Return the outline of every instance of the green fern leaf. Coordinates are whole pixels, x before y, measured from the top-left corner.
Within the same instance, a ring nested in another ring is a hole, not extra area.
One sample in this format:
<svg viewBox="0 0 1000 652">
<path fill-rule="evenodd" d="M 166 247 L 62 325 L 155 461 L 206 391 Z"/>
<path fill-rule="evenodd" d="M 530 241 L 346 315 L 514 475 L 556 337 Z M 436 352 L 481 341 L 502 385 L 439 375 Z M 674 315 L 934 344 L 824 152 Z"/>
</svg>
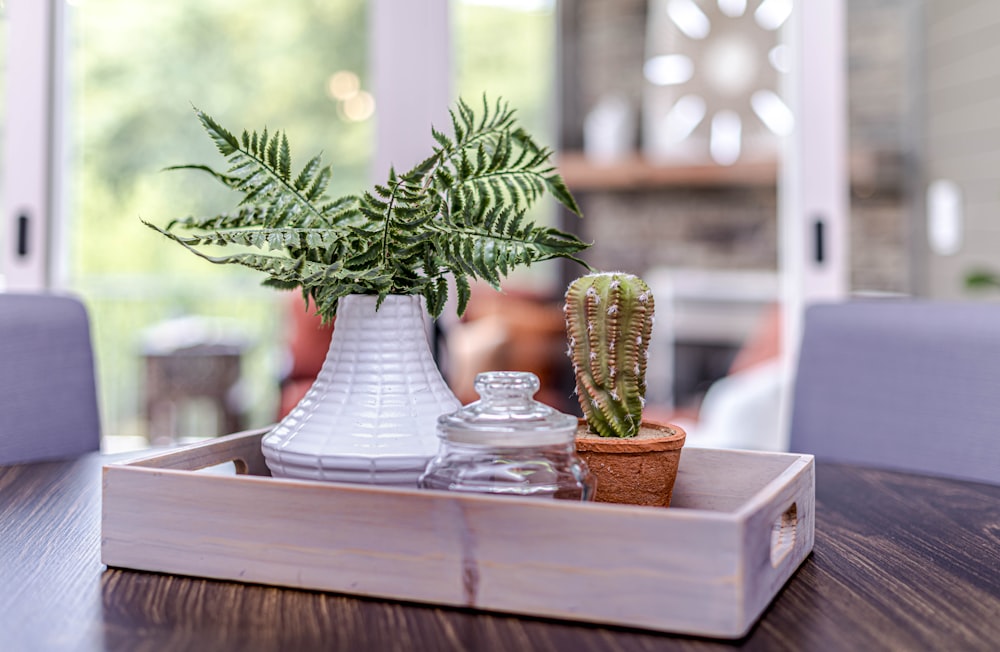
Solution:
<svg viewBox="0 0 1000 652">
<path fill-rule="evenodd" d="M 524 220 L 524 212 L 547 192 L 578 215 L 579 207 L 550 162 L 552 151 L 537 145 L 516 123 L 515 112 L 501 98 L 491 103 L 485 94 L 478 112 L 462 99 L 450 109 L 452 135 L 431 129 L 434 145 L 429 156 L 402 175 L 391 169 L 385 183 L 375 185 L 366 192 L 330 200 L 325 197 L 333 172 L 318 156 L 311 158 L 293 179 L 290 146 L 284 131 L 243 131 L 239 140 L 206 114 L 196 109 L 199 120 L 230 166 L 224 173 L 202 164 L 173 167 L 201 172 L 242 195 L 235 213 L 171 220 L 165 229 L 149 226 L 213 263 L 242 265 L 265 273 L 265 284 L 281 288 L 299 287 L 326 320 L 334 316 L 339 298 L 357 292 L 377 295 L 380 301 L 391 293 L 424 295 L 429 312 L 437 317 L 448 300 L 448 276 L 453 277 L 459 315 L 466 309 L 471 293 L 470 279 L 481 279 L 496 287 L 512 268 L 558 257 L 574 259 L 587 245 L 573 235 L 536 226 Z M 202 246 L 238 247 L 251 250 L 220 256 L 201 251 Z"/>
<path fill-rule="evenodd" d="M 239 141 L 228 131 L 220 125 L 209 115 L 195 108 L 196 115 L 222 155 L 227 157 L 239 149 Z"/>
<path fill-rule="evenodd" d="M 450 149 L 453 145 L 451 139 L 444 134 L 438 131 L 432 127 L 432 136 L 441 148 L 446 149 Z"/>
<path fill-rule="evenodd" d="M 577 215 L 582 217 L 582 212 L 569 190 L 564 181 L 560 176 L 554 174 L 549 176 L 545 177 L 545 186 L 552 195 L 556 199 L 568 209 Z"/>
<path fill-rule="evenodd" d="M 463 274 L 456 272 L 454 278 L 456 288 L 457 308 L 458 314 L 464 314 L 469 302 L 471 298 L 471 287 L 467 277 Z"/>
<path fill-rule="evenodd" d="M 291 173 L 291 159 L 290 148 L 286 134 L 282 131 L 278 156 L 278 162 L 277 166 L 282 178 L 287 181 L 290 177 Z"/>
</svg>

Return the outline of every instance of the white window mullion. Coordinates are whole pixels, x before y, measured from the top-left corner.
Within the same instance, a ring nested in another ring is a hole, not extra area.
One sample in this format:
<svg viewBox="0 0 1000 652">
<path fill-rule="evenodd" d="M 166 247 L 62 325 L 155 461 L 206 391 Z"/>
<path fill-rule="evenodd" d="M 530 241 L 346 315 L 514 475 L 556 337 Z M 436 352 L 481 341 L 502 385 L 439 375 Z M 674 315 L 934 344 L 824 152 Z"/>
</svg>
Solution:
<svg viewBox="0 0 1000 652">
<path fill-rule="evenodd" d="M 374 182 L 384 183 L 389 167 L 393 166 L 397 172 L 405 172 L 428 156 L 434 143 L 430 129 L 432 123 L 439 131 L 448 132 L 450 128 L 448 109 L 451 102 L 452 67 L 451 62 L 450 0 L 371 0 L 369 12 L 370 66 L 376 103 L 376 145 L 372 173 Z"/>
<path fill-rule="evenodd" d="M 6 4 L 7 38 L 6 66 L 7 70 L 6 107 L 3 149 L 3 211 L 4 245 L 2 280 L 3 288 L 9 290 L 40 290 L 51 286 L 52 229 L 55 222 L 59 141 L 56 134 L 60 108 L 57 70 L 61 69 L 58 50 L 63 4 L 58 0 L 8 0 Z"/>
<path fill-rule="evenodd" d="M 796 124 L 786 149 L 782 174 L 781 209 L 785 280 L 794 294 L 804 302 L 844 298 L 848 291 L 848 246 L 849 204 L 848 200 L 846 58 L 845 1 L 813 2 L 802 0 L 796 2 L 788 23 L 788 40 L 794 61 L 787 91 Z"/>
</svg>

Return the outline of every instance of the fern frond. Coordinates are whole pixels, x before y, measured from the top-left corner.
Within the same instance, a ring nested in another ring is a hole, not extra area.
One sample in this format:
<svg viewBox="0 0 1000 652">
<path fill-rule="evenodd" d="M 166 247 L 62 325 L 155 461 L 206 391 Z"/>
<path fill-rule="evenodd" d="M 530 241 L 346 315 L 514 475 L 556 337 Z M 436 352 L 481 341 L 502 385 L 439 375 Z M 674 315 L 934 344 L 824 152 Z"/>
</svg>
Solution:
<svg viewBox="0 0 1000 652">
<path fill-rule="evenodd" d="M 238 138 L 196 107 L 197 117 L 230 166 L 224 173 L 203 164 L 171 167 L 201 172 L 242 195 L 236 212 L 200 218 L 190 217 L 170 221 L 165 228 L 147 225 L 205 259 L 217 264 L 235 264 L 264 272 L 266 285 L 282 288 L 299 287 L 326 320 L 334 316 L 339 298 L 354 293 L 374 294 L 381 300 L 393 293 L 423 295 L 431 315 L 438 316 L 449 298 L 449 276 L 453 279 L 459 315 L 465 311 L 471 295 L 470 279 L 481 279 L 496 287 L 513 268 L 560 256 L 580 262 L 576 255 L 588 245 L 569 233 L 536 226 L 525 219 L 525 211 L 547 192 L 577 215 L 580 209 L 551 163 L 552 151 L 539 145 L 516 124 L 515 113 L 503 99 L 491 101 L 484 95 L 478 112 L 462 99 L 450 110 L 452 135 L 432 129 L 433 147 L 429 156 L 401 175 L 391 169 L 385 183 L 374 185 L 366 192 L 330 200 L 326 195 L 333 172 L 315 155 L 293 176 L 289 143 L 283 131 L 243 131 Z M 249 250 L 221 256 L 200 250 L 203 246 L 242 247 Z"/>
<path fill-rule="evenodd" d="M 328 229 L 308 229 L 288 227 L 278 227 L 263 229 L 218 229 L 187 236 L 172 233 L 173 239 L 192 246 L 207 245 L 225 246 L 232 245 L 251 247 L 261 249 L 280 250 L 287 249 L 306 250 L 310 249 L 324 250 L 333 246 L 344 235 Z"/>
<path fill-rule="evenodd" d="M 326 224 L 325 217 L 315 204 L 325 193 L 331 175 L 311 160 L 295 180 L 291 179 L 291 155 L 286 135 L 282 132 L 268 133 L 266 127 L 261 133 L 244 131 L 239 140 L 204 112 L 196 109 L 197 114 L 204 127 L 231 165 L 227 175 L 221 175 L 208 168 L 203 168 L 231 188 L 244 194 L 241 204 L 265 207 L 264 226 L 279 226 L 292 222 L 299 224 Z M 305 189 L 299 185 L 299 180 L 309 180 L 309 185 Z"/>
</svg>

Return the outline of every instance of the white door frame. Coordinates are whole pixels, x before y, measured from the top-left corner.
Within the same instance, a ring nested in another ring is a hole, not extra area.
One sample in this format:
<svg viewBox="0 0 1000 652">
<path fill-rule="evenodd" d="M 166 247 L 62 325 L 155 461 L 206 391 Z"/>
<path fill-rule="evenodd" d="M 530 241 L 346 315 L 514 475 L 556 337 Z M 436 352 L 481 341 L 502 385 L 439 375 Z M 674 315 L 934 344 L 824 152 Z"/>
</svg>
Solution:
<svg viewBox="0 0 1000 652">
<path fill-rule="evenodd" d="M 786 394 L 783 401 L 782 420 L 786 436 L 792 389 L 800 342 L 803 310 L 812 302 L 845 300 L 849 291 L 849 175 L 847 150 L 846 33 L 846 3 L 842 1 L 796 0 L 785 29 L 793 66 L 788 76 L 785 97 L 795 116 L 795 129 L 786 142 L 779 182 L 779 268 L 781 273 L 784 335 L 783 359 Z"/>
<path fill-rule="evenodd" d="M 53 254 L 59 244 L 60 229 L 56 227 L 61 206 L 62 154 L 65 141 L 62 131 L 65 56 L 62 34 L 66 4 L 60 0 L 7 0 L 5 17 L 7 32 L 6 71 L 6 114 L 4 118 L 2 227 L 4 231 L 0 289 L 27 291 L 48 289 L 53 286 Z"/>
</svg>

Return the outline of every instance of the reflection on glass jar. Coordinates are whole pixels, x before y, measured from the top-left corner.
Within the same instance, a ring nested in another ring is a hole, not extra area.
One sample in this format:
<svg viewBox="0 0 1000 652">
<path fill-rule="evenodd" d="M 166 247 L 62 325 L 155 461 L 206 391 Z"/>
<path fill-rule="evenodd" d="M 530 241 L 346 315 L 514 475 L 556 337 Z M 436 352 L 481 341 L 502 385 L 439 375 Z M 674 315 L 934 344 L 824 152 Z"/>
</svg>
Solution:
<svg viewBox="0 0 1000 652">
<path fill-rule="evenodd" d="M 529 372 L 490 372 L 477 375 L 475 387 L 481 399 L 439 419 L 438 432 L 441 442 L 439 453 L 429 464 L 419 482 L 420 488 L 507 495 L 530 496 L 572 500 L 591 500 L 596 483 L 584 463 L 575 453 L 577 419 L 531 399 L 539 388 L 539 379 Z"/>
</svg>

